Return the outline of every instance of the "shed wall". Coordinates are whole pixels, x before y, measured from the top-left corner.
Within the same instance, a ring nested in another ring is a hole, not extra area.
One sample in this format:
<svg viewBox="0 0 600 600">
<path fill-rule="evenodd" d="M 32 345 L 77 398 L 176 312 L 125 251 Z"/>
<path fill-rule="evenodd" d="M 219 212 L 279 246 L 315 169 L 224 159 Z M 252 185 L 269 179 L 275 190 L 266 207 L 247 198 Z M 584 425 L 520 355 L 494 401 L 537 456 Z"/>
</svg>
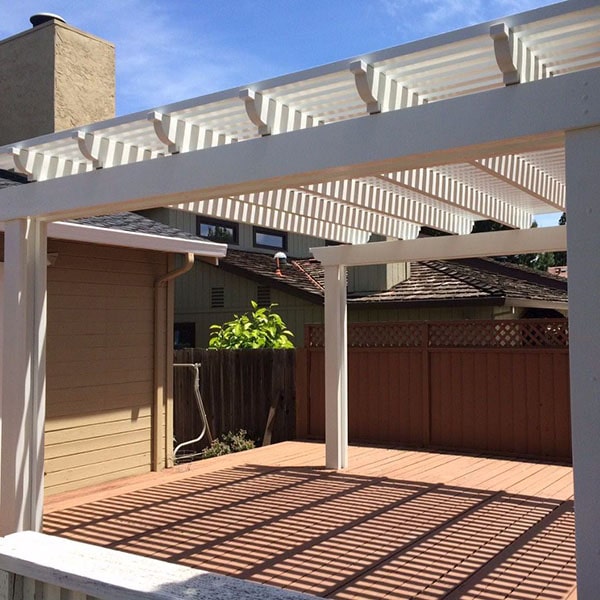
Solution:
<svg viewBox="0 0 600 600">
<path fill-rule="evenodd" d="M 56 264 L 48 268 L 48 335 L 46 447 L 45 474 L 46 494 L 52 494 L 151 470 L 152 414 L 154 386 L 154 280 L 167 270 L 167 255 L 139 250 L 49 240 L 49 253 L 57 253 Z"/>
</svg>

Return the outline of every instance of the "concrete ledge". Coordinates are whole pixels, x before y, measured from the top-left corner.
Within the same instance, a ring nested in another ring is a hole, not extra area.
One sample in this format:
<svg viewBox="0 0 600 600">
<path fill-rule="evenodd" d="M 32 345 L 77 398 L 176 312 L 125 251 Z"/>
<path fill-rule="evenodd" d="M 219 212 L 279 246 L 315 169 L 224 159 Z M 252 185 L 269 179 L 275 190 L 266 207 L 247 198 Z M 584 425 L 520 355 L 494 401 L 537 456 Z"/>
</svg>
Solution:
<svg viewBox="0 0 600 600">
<path fill-rule="evenodd" d="M 40 581 L 66 589 L 81 592 L 94 597 L 109 600 L 139 600 L 151 598 L 159 600 L 311 600 L 316 596 L 288 591 L 266 585 L 254 583 L 135 555 L 29 531 L 12 534 L 0 539 L 0 570 Z"/>
</svg>

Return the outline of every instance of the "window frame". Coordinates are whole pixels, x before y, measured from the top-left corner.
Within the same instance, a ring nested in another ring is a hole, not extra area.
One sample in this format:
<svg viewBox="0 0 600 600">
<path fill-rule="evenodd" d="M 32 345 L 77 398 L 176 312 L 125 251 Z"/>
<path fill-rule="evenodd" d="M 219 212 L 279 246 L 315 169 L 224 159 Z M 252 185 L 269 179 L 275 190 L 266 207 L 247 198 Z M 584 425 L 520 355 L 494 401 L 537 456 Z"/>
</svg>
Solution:
<svg viewBox="0 0 600 600">
<path fill-rule="evenodd" d="M 219 243 L 224 243 L 234 245 L 239 245 L 239 224 L 233 221 L 221 220 L 210 217 L 206 217 L 202 215 L 197 215 L 196 220 L 196 235 L 201 238 Z M 221 227 L 232 231 L 232 241 L 219 242 L 216 240 L 212 240 L 208 237 L 201 234 L 201 225 L 207 225 L 217 227 Z"/>
<path fill-rule="evenodd" d="M 253 247 L 263 249 L 288 252 L 288 232 L 261 227 L 257 226 L 253 226 Z M 282 245 L 278 246 L 266 244 L 261 244 L 257 242 L 257 234 L 261 234 L 281 237 Z"/>
</svg>

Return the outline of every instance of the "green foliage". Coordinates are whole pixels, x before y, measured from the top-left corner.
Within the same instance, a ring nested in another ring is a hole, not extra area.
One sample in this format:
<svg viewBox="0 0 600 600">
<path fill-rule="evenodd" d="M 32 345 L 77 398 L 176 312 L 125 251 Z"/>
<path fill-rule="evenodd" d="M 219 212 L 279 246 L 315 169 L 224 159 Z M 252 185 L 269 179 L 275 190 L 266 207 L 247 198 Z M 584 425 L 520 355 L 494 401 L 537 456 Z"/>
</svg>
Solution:
<svg viewBox="0 0 600 600">
<path fill-rule="evenodd" d="M 252 349 L 265 348 L 283 349 L 295 347 L 288 337 L 293 337 L 293 333 L 289 331 L 281 317 L 272 310 L 277 304 L 272 304 L 268 307 L 259 308 L 255 301 L 250 301 L 253 310 L 240 316 L 234 314 L 234 319 L 221 325 L 214 325 L 210 326 L 211 331 L 210 336 L 209 347 L 216 349 Z"/>
<path fill-rule="evenodd" d="M 210 446 L 202 451 L 202 458 L 209 458 L 219 456 L 251 449 L 255 447 L 255 443 L 252 439 L 248 439 L 246 430 L 241 429 L 236 433 L 232 433 L 231 431 L 214 440 Z"/>
</svg>

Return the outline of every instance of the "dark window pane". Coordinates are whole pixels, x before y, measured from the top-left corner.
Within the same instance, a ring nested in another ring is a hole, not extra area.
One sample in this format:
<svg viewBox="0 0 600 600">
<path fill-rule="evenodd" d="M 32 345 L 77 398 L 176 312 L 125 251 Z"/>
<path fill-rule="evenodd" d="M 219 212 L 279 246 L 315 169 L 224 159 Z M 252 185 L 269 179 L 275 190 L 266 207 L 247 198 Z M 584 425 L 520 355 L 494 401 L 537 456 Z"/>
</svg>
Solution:
<svg viewBox="0 0 600 600">
<path fill-rule="evenodd" d="M 254 245 L 257 247 L 270 248 L 280 250 L 287 250 L 287 235 L 286 233 L 255 228 L 254 231 Z"/>
<path fill-rule="evenodd" d="M 238 227 L 236 223 L 222 222 L 202 217 L 199 217 L 197 223 L 197 233 L 199 236 L 215 242 L 237 244 L 238 240 Z"/>
</svg>

